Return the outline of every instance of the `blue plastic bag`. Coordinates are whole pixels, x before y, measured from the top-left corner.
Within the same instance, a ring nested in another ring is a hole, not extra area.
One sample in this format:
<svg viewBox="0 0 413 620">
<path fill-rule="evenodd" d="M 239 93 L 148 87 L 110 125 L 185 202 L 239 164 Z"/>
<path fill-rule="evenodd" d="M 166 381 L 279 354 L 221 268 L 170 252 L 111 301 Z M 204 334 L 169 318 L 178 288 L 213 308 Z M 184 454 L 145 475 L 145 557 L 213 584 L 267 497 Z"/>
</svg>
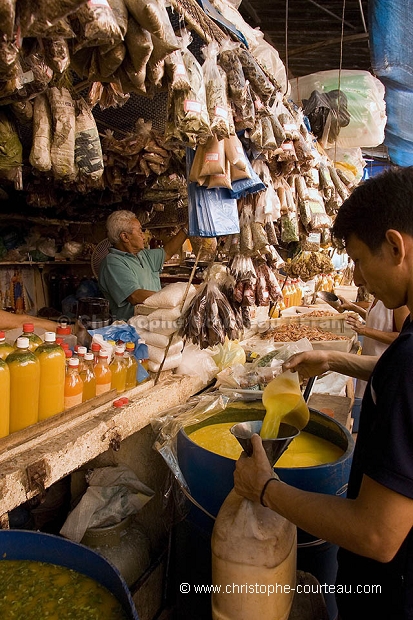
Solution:
<svg viewBox="0 0 413 620">
<path fill-rule="evenodd" d="M 105 341 L 110 340 L 135 343 L 134 354 L 137 360 L 148 359 L 149 354 L 147 345 L 142 341 L 137 331 L 133 326 L 123 322 L 118 322 L 117 324 L 113 324 L 109 326 L 92 330 L 88 330 L 88 332 L 92 337 L 96 334 L 100 334 Z"/>
</svg>

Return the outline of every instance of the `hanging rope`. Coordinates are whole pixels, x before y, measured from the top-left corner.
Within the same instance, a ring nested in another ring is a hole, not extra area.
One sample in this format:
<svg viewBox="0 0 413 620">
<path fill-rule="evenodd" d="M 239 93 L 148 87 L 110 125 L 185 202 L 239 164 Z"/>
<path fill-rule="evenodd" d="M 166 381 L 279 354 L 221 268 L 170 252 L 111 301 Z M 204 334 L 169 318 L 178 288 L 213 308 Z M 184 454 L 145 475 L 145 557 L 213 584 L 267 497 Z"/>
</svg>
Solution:
<svg viewBox="0 0 413 620">
<path fill-rule="evenodd" d="M 289 0 L 286 0 L 285 11 L 285 61 L 287 80 L 289 79 L 288 48 L 288 30 L 289 8 Z"/>
<path fill-rule="evenodd" d="M 345 19 L 346 0 L 343 0 L 342 12 L 341 23 L 340 50 L 339 68 L 338 83 L 338 97 L 337 116 L 339 119 L 340 111 L 340 105 L 341 83 L 341 79 L 343 56 L 344 29 Z M 337 137 L 334 144 L 334 161 L 338 160 L 337 159 Z"/>
<path fill-rule="evenodd" d="M 200 245 L 189 279 L 187 285 L 180 307 L 180 311 L 182 312 L 184 306 L 197 268 L 200 255 L 201 254 L 202 246 Z M 168 343 L 165 349 L 164 355 L 154 380 L 154 386 L 158 383 L 165 361 L 174 337 L 176 332 L 174 332 L 170 335 Z"/>
</svg>

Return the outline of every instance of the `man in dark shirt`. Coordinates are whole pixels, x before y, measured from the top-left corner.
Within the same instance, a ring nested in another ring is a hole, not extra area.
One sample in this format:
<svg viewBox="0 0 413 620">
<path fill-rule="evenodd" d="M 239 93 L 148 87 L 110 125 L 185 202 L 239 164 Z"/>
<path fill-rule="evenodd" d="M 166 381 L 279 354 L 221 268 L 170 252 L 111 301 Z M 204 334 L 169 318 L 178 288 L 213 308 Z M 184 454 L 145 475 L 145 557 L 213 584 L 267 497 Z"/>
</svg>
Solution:
<svg viewBox="0 0 413 620">
<path fill-rule="evenodd" d="M 258 436 L 253 437 L 254 454 L 252 458 L 243 457 L 238 461 L 234 477 L 236 492 L 252 500 L 261 502 L 313 535 L 339 545 L 336 597 L 341 619 L 408 620 L 413 619 L 413 364 L 413 324 L 411 320 L 413 309 L 413 168 L 401 168 L 373 178 L 356 188 L 339 210 L 332 231 L 334 241 L 339 248 L 344 248 L 355 263 L 354 281 L 357 286 L 363 285 L 390 310 L 406 304 L 410 311 L 400 335 L 379 358 L 329 351 L 313 351 L 296 354 L 286 361 L 283 368 L 299 372 L 303 377 L 316 376 L 329 370 L 368 380 L 361 411 L 359 429 L 350 476 L 347 498 L 307 492 L 285 484 L 273 476 Z"/>
</svg>

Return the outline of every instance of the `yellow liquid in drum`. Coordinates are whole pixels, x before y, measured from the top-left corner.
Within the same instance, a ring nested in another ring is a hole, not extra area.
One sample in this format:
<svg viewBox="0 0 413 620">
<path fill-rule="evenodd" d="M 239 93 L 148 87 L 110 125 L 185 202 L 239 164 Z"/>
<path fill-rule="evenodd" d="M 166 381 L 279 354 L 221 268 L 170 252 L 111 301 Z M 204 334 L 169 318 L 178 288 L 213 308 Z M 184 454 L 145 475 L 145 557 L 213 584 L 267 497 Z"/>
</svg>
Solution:
<svg viewBox="0 0 413 620">
<path fill-rule="evenodd" d="M 288 448 L 281 456 L 277 462 L 277 467 L 295 468 L 298 467 L 310 467 L 335 462 L 344 454 L 343 450 L 334 444 L 321 438 L 309 433 L 301 431 L 299 435 L 291 442 Z M 229 431 L 234 422 L 233 422 L 205 426 L 196 430 L 189 435 L 190 439 L 195 443 L 205 449 L 230 459 L 237 460 L 243 450 L 237 440 Z"/>
<path fill-rule="evenodd" d="M 296 548 L 294 544 L 288 555 L 282 563 L 272 568 L 235 563 L 222 559 L 212 553 L 213 586 L 221 586 L 220 595 L 212 594 L 212 620 L 253 620 L 257 619 L 270 620 L 287 620 L 289 616 L 293 599 L 296 570 Z"/>
</svg>

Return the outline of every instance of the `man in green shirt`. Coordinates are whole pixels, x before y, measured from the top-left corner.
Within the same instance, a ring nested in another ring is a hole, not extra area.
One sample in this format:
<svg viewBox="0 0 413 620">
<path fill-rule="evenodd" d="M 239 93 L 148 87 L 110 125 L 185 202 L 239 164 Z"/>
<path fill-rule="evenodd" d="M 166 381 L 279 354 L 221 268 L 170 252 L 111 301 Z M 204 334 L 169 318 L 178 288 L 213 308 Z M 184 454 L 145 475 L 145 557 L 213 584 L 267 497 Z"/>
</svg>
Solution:
<svg viewBox="0 0 413 620">
<path fill-rule="evenodd" d="M 165 261 L 179 251 L 187 236 L 187 230 L 183 228 L 161 248 L 153 249 L 145 249 L 141 223 L 133 212 L 125 210 L 114 211 L 108 218 L 106 225 L 108 238 L 112 245 L 107 256 L 102 261 L 99 271 L 99 286 L 105 296 L 109 301 L 111 314 L 114 320 L 122 320 L 126 321 L 134 315 L 134 305 L 144 302 L 148 297 L 161 289 L 160 272 Z"/>
</svg>

